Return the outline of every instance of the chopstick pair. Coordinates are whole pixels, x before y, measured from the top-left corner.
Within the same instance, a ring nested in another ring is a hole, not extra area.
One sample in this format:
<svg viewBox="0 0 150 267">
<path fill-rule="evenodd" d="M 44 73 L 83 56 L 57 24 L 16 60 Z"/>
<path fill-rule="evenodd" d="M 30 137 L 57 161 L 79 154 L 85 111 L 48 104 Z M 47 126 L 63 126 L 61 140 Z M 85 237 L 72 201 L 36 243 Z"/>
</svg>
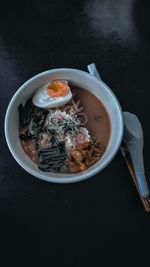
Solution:
<svg viewBox="0 0 150 267">
<path fill-rule="evenodd" d="M 145 198 L 142 197 L 139 192 L 138 188 L 137 181 L 134 169 L 130 155 L 130 154 L 126 149 L 125 145 L 122 144 L 120 148 L 121 151 L 127 165 L 129 171 L 131 175 L 133 182 L 138 193 L 140 199 L 146 212 L 149 212 L 150 210 L 150 196 L 149 196 Z"/>
</svg>

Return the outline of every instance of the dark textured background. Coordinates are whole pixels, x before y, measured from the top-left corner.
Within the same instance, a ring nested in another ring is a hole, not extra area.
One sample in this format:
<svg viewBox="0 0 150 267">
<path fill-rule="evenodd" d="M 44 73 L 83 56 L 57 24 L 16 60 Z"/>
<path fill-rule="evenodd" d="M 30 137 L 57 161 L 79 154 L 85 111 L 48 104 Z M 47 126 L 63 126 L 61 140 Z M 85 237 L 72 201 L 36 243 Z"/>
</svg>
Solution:
<svg viewBox="0 0 150 267">
<path fill-rule="evenodd" d="M 0 266 L 69 266 L 73 267 L 92 266 L 129 266 L 134 265 L 144 266 L 149 261 L 150 215 L 145 213 L 136 193 L 124 161 L 119 151 L 107 168 L 91 179 L 76 184 L 66 185 L 57 185 L 38 180 L 27 173 L 15 162 L 7 148 L 4 137 L 3 126 L 5 113 L 8 103 L 19 86 L 33 75 L 45 70 L 58 67 L 71 67 L 86 70 L 86 66 L 91 62 L 95 62 L 103 80 L 110 86 L 118 98 L 123 109 L 138 114 L 143 126 L 145 139 L 144 156 L 147 179 L 150 187 L 149 150 L 150 152 L 149 138 L 150 134 L 149 119 L 150 93 L 150 8 L 147 0 L 79 0 L 45 1 L 41 0 L 21 1 L 14 0 L 10 1 L 6 0 L 1 2 L 0 15 L 0 163 Z"/>
</svg>

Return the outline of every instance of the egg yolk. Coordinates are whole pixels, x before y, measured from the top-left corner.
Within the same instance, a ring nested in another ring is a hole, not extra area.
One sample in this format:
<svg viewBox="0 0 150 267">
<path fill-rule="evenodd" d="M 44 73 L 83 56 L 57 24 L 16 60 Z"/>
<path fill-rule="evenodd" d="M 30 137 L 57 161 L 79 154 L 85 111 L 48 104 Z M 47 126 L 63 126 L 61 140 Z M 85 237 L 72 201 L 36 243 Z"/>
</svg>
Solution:
<svg viewBox="0 0 150 267">
<path fill-rule="evenodd" d="M 51 82 L 46 89 L 47 93 L 50 97 L 62 97 L 66 95 L 67 95 L 69 88 L 67 83 L 65 82 L 64 82 L 58 80 L 54 80 L 56 81 L 51 81 Z"/>
</svg>

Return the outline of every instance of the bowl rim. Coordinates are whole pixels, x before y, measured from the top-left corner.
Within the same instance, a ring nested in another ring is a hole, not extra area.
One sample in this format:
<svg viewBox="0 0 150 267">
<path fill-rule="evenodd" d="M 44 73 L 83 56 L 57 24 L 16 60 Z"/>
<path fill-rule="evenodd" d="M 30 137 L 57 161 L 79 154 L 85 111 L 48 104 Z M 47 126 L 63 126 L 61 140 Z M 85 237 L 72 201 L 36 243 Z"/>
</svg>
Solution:
<svg viewBox="0 0 150 267">
<path fill-rule="evenodd" d="M 20 166 L 27 171 L 27 172 L 36 177 L 43 180 L 54 183 L 72 183 L 81 181 L 89 178 L 92 177 L 105 168 L 115 156 L 117 152 L 118 151 L 122 140 L 123 134 L 123 116 L 122 109 L 118 100 L 116 96 L 113 92 L 102 80 L 98 80 L 98 79 L 87 72 L 85 71 L 73 68 L 54 68 L 56 69 L 52 69 L 41 72 L 35 75 L 30 78 L 19 87 L 11 99 L 8 105 L 5 116 L 4 126 L 5 138 L 10 151 L 12 155 Z M 11 146 L 11 143 L 8 136 L 9 136 L 8 129 L 8 119 L 11 108 L 13 105 L 14 101 L 23 89 L 25 87 L 33 81 L 40 77 L 50 73 L 60 72 L 64 72 L 65 71 L 72 73 L 81 74 L 85 77 L 89 78 L 95 82 L 103 86 L 111 95 L 114 99 L 116 103 L 119 112 L 120 122 L 120 129 L 114 149 L 102 166 L 99 169 L 98 167 L 83 175 L 83 173 L 78 173 L 77 177 L 62 177 L 57 176 L 57 177 L 52 176 L 46 177 L 43 172 L 43 174 L 37 172 L 27 166 L 27 164 L 22 161 Z"/>
</svg>

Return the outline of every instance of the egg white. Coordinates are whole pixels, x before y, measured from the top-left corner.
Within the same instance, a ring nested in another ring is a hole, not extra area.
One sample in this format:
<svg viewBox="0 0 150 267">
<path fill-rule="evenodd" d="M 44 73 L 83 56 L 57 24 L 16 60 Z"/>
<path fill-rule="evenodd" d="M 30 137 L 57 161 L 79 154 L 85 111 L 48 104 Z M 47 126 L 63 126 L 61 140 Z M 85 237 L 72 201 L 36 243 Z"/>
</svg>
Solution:
<svg viewBox="0 0 150 267">
<path fill-rule="evenodd" d="M 68 89 L 68 91 L 67 95 L 59 97 L 50 97 L 47 93 L 46 88 L 47 88 L 49 84 L 45 84 L 45 85 L 39 88 L 34 95 L 32 99 L 33 104 L 38 107 L 43 108 L 54 108 L 62 106 L 66 104 L 70 101 L 72 97 L 72 93 L 70 89 Z"/>
</svg>

